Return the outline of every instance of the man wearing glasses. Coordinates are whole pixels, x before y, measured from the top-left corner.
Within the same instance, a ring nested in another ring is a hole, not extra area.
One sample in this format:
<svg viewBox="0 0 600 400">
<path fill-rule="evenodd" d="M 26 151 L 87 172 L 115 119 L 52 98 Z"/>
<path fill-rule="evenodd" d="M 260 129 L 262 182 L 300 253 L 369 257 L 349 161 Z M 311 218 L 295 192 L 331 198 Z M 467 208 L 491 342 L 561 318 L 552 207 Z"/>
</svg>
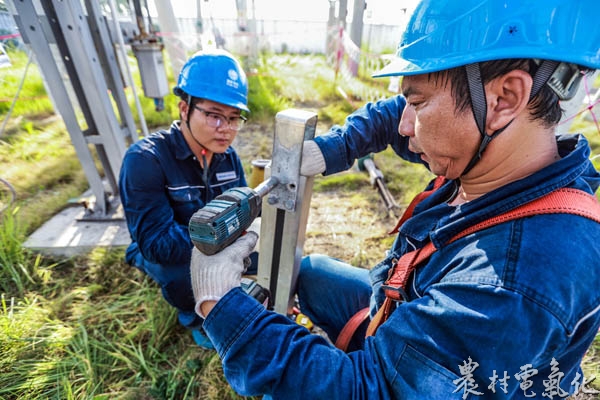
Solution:
<svg viewBox="0 0 600 400">
<path fill-rule="evenodd" d="M 134 143 L 128 150 L 124 158 L 119 180 L 120 194 L 132 242 L 126 251 L 126 262 L 140 269 L 158 283 L 167 302 L 178 309 L 179 322 L 192 331 L 194 339 L 202 347 L 213 348 L 202 332 L 202 319 L 195 314 L 189 269 L 192 245 L 188 230 L 188 222 L 193 213 L 229 188 L 247 186 L 242 164 L 235 150 L 230 146 L 246 119 L 241 112 L 249 112 L 247 105 L 247 79 L 241 66 L 231 54 L 223 50 L 197 52 L 184 65 L 173 93 L 180 98 L 178 105 L 180 120 L 174 121 L 168 131 L 160 130 Z"/>
</svg>

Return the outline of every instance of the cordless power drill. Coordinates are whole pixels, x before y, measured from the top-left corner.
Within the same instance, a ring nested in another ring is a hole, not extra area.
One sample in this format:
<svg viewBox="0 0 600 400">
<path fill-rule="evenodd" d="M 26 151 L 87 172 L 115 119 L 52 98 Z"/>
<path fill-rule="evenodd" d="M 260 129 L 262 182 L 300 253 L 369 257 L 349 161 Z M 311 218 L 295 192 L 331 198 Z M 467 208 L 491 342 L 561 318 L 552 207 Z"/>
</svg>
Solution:
<svg viewBox="0 0 600 400">
<path fill-rule="evenodd" d="M 232 188 L 215 198 L 193 214 L 188 227 L 191 239 L 195 247 L 206 255 L 214 255 L 234 242 L 244 233 L 260 213 L 262 205 L 262 198 L 274 188 L 279 182 L 274 176 L 252 189 L 248 187 Z M 244 278 L 241 283 L 243 289 L 266 306 L 270 307 L 270 297 L 268 291 L 250 279 Z"/>
</svg>

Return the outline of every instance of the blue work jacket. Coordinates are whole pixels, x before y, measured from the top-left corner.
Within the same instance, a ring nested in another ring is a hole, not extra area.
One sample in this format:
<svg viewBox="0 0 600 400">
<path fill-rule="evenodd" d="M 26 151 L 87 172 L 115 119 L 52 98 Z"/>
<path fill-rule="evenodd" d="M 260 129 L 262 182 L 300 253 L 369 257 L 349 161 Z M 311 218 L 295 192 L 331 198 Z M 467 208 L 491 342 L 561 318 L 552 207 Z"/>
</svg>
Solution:
<svg viewBox="0 0 600 400">
<path fill-rule="evenodd" d="M 190 265 L 192 243 L 189 235 L 188 224 L 191 216 L 208 202 L 228 189 L 247 185 L 243 168 L 240 160 L 234 149 L 230 146 L 223 154 L 214 154 L 207 173 L 207 182 L 204 182 L 203 169 L 185 140 L 179 128 L 179 121 L 175 121 L 171 126 L 169 131 L 162 130 L 152 134 L 131 145 L 125 155 L 120 173 L 119 188 L 126 219 L 132 241 L 127 251 L 126 261 L 132 265 L 135 254 L 139 251 L 145 259 L 153 263 L 164 265 Z"/>
<path fill-rule="evenodd" d="M 387 258 L 371 270 L 375 306 L 381 302 L 380 286 L 395 258 L 431 240 L 438 249 L 425 265 L 420 266 L 409 281 L 408 301 L 400 303 L 375 335 L 366 339 L 364 349 L 347 354 L 283 316 L 266 310 L 238 288 L 228 292 L 208 315 L 204 327 L 222 359 L 225 376 L 235 390 L 245 395 L 270 394 L 276 399 L 465 399 L 488 398 L 509 399 L 565 395 L 583 384 L 579 362 L 597 334 L 600 321 L 600 224 L 586 218 L 569 214 L 539 215 L 508 222 L 471 234 L 448 245 L 447 240 L 468 227 L 563 187 L 572 187 L 594 194 L 600 182 L 600 176 L 589 160 L 590 149 L 583 135 L 559 138 L 560 160 L 524 179 L 505 186 L 463 205 L 451 206 L 447 204 L 458 183 L 450 180 L 417 207 L 413 215 L 401 228 Z M 399 97 L 363 109 L 342 128 L 317 141 L 326 156 L 328 172 L 343 169 L 356 158 L 384 148 L 385 141 L 371 135 L 390 134 L 390 142 L 404 158 L 415 160 L 407 151 L 406 139 L 397 138 L 397 124 L 403 105 Z M 395 125 L 379 125 L 383 121 L 393 121 Z"/>
</svg>

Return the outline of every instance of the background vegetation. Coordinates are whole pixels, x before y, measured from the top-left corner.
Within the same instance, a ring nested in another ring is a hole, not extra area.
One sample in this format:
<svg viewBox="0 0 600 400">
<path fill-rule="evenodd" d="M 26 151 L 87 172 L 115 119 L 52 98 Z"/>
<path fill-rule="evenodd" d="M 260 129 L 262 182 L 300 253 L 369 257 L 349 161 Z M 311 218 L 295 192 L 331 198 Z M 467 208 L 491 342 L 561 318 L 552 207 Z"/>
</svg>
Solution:
<svg viewBox="0 0 600 400">
<path fill-rule="evenodd" d="M 225 383 L 217 354 L 195 347 L 190 334 L 177 324 L 175 311 L 164 302 L 156 285 L 149 278 L 123 263 L 124 248 L 97 248 L 88 254 L 66 259 L 55 259 L 31 252 L 22 246 L 28 235 L 87 189 L 88 185 L 61 119 L 55 115 L 36 65 L 30 63 L 24 85 L 4 131 L 0 133 L 0 176 L 14 185 L 19 197 L 13 207 L 1 215 L 0 246 L 0 399 L 240 399 Z M 250 122 L 234 144 L 242 156 L 246 170 L 250 174 L 250 159 L 270 157 L 274 114 L 284 108 L 300 107 L 319 112 L 318 133 L 325 132 L 333 123 L 343 123 L 345 116 L 366 101 L 388 96 L 384 81 L 338 78 L 324 58 L 319 56 L 269 55 L 262 59 L 256 72 L 250 76 Z M 305 249 L 307 253 L 320 252 L 339 257 L 358 266 L 369 267 L 379 260 L 392 239 L 384 233 L 396 221 L 386 211 L 365 173 L 354 169 L 337 175 L 316 179 Z M 388 149 L 375 157 L 398 203 L 405 206 L 430 177 L 427 172 L 403 162 Z M 28 62 L 27 54 L 10 50 L 11 68 L 0 70 L 0 120 L 5 121 Z M 177 117 L 174 98 L 170 95 L 165 99 L 166 109 L 158 114 L 151 100 L 141 98 L 146 120 L 152 130 L 166 126 Z M 600 344 L 598 338 L 584 361 L 588 376 L 599 376 Z M 597 153 L 600 135 L 593 123 L 582 116 L 577 120 L 577 128 L 586 131 Z"/>
</svg>

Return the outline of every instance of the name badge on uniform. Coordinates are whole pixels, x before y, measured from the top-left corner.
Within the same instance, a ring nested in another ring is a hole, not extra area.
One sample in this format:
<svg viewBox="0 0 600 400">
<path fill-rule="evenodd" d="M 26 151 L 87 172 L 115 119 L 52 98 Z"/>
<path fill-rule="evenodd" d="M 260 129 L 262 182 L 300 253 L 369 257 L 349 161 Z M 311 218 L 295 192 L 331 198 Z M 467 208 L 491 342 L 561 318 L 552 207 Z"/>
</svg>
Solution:
<svg viewBox="0 0 600 400">
<path fill-rule="evenodd" d="M 235 171 L 228 171 L 226 172 L 222 172 L 216 173 L 216 177 L 218 181 L 222 181 L 235 179 L 237 177 Z"/>
</svg>

